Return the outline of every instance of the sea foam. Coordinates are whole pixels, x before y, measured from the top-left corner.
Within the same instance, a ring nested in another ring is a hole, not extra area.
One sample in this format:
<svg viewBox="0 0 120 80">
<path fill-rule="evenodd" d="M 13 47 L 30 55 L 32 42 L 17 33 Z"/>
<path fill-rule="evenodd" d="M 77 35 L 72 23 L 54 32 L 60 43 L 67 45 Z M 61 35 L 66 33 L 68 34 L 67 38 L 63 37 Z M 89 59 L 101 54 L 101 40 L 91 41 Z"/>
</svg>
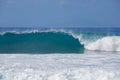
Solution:
<svg viewBox="0 0 120 80">
<path fill-rule="evenodd" d="M 87 54 L 56 54 L 36 55 L 18 54 L 0 54 L 0 80 L 119 80 L 120 78 L 120 60 L 120 55 L 118 54 L 98 54 L 90 53 L 92 54 L 85 53 Z"/>
<path fill-rule="evenodd" d="M 120 73 L 116 72 L 107 71 L 105 70 L 95 69 L 89 70 L 91 69 L 80 69 L 76 70 L 66 70 L 59 72 L 49 72 L 51 73 L 47 72 L 49 73 L 45 72 L 45 73 L 37 71 L 31 71 L 15 72 L 5 72 L 4 75 L 1 75 L 0 76 L 2 76 L 1 79 L 2 80 L 119 80 L 120 78 Z"/>
<path fill-rule="evenodd" d="M 120 51 L 120 36 L 106 36 L 108 37 L 104 37 L 95 41 L 96 42 L 91 42 L 85 45 L 85 48 L 89 50 L 93 50 L 104 51 Z"/>
</svg>

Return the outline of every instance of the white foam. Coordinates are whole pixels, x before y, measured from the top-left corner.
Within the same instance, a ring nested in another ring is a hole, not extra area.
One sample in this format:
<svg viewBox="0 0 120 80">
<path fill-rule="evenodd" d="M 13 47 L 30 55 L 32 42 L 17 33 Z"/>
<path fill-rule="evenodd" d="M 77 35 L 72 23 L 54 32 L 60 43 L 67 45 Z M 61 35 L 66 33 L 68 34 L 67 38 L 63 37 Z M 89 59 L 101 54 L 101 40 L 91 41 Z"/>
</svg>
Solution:
<svg viewBox="0 0 120 80">
<path fill-rule="evenodd" d="M 19 31 L 10 31 L 0 32 L 0 35 L 5 35 L 3 34 L 10 33 L 19 34 L 32 33 L 44 33 L 47 32 L 45 33 L 49 32 L 53 32 L 57 33 L 58 32 L 69 33 L 67 34 L 71 33 L 71 31 L 67 31 L 67 32 L 65 30 L 61 29 L 57 30 L 58 29 L 51 29 L 47 30 L 31 30 Z"/>
<path fill-rule="evenodd" d="M 54 73 L 56 72 L 48 73 L 46 71 L 46 73 L 35 71 L 31 71 L 15 72 L 5 72 L 3 77 L 2 80 L 119 80 L 120 78 L 120 74 L 119 74 L 116 72 L 112 73 L 114 72 L 107 71 L 105 70 L 95 69 L 91 70 L 86 68 L 86 69 L 70 70 L 66 70 L 56 73 L 58 72 Z"/>
<path fill-rule="evenodd" d="M 93 50 L 106 51 L 120 51 L 120 36 L 106 36 L 108 37 L 104 37 L 93 42 L 88 42 L 90 43 L 85 44 L 85 48 L 89 50 Z"/>
<path fill-rule="evenodd" d="M 89 54 L 85 53 L 87 54 L 50 54 L 42 55 L 44 54 L 39 55 L 35 55 L 19 54 L 0 54 L 0 80 L 120 80 L 120 54 Z"/>
</svg>

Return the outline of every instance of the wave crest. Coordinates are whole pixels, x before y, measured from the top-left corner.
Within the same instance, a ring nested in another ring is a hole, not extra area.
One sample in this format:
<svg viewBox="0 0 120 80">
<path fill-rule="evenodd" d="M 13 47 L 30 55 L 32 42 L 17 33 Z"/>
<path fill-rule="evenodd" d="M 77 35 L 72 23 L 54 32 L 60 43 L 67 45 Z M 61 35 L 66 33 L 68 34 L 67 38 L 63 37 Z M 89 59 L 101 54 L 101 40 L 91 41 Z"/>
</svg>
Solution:
<svg viewBox="0 0 120 80">
<path fill-rule="evenodd" d="M 56 53 L 66 52 L 67 53 L 71 53 L 75 52 L 76 53 L 83 52 L 85 48 L 87 50 L 105 51 L 120 51 L 120 36 L 109 36 L 102 34 L 97 35 L 97 34 L 84 33 L 76 34 L 72 32 L 68 31 L 61 30 L 57 30 L 51 29 L 52 30 L 40 31 L 36 30 L 20 32 L 6 32 L 0 35 L 0 44 L 1 44 L 0 48 L 0 52 L 6 52 L 6 50 L 11 51 L 13 52 L 17 50 L 17 52 L 18 52 L 22 50 L 26 50 L 27 48 L 27 51 L 21 51 L 23 52 L 31 52 L 32 49 L 34 54 L 34 50 L 36 52 L 43 52 L 44 54 L 44 51 Z M 23 49 L 21 48 L 25 46 L 26 46 L 25 49 Z"/>
</svg>

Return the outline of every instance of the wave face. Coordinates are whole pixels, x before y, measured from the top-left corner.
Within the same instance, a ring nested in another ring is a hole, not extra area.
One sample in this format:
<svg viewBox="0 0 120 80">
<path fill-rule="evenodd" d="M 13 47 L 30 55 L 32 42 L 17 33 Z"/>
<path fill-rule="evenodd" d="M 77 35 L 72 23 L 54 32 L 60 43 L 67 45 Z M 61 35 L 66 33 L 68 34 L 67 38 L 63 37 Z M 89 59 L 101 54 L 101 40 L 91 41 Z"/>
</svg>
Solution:
<svg viewBox="0 0 120 80">
<path fill-rule="evenodd" d="M 73 36 L 64 32 L 58 32 L 51 31 L 47 32 L 37 32 L 23 33 L 19 33 L 21 34 L 7 32 L 4 34 L 0 35 L 0 52 L 3 53 L 76 53 L 80 52 L 79 53 L 84 51 L 84 49 L 83 45 L 80 44 L 78 39 L 73 37 Z"/>
</svg>

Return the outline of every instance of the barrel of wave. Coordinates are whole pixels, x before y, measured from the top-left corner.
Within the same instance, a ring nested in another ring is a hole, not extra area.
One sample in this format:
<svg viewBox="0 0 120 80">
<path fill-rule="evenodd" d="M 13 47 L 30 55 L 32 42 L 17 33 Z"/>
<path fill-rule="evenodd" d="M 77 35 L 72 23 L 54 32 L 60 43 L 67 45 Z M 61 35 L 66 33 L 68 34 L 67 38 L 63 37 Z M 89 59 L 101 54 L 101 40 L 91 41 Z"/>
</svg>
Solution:
<svg viewBox="0 0 120 80">
<path fill-rule="evenodd" d="M 93 50 L 102 51 L 120 51 L 120 36 L 106 36 L 108 37 L 104 37 L 93 42 L 89 42 L 88 44 L 85 44 L 85 48 L 89 50 Z"/>
</svg>

